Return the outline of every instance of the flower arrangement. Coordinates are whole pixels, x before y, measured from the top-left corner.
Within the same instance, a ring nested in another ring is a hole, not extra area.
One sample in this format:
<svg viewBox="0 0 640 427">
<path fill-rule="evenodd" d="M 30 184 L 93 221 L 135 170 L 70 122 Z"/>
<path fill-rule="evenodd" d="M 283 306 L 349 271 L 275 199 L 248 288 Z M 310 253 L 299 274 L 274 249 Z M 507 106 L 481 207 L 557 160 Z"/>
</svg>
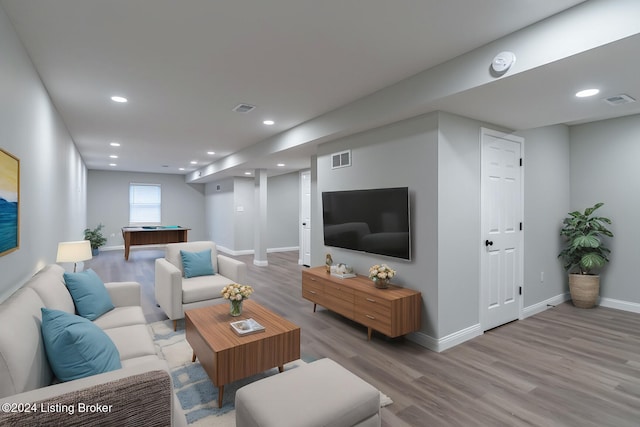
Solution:
<svg viewBox="0 0 640 427">
<path fill-rule="evenodd" d="M 252 287 L 248 285 L 244 285 L 233 283 L 224 287 L 221 292 L 223 298 L 227 299 L 231 301 L 241 301 L 248 298 L 254 291 Z"/>
<path fill-rule="evenodd" d="M 369 272 L 369 277 L 376 285 L 376 287 L 380 287 L 384 288 L 388 286 L 388 281 L 396 275 L 396 271 L 392 269 L 385 264 L 377 264 L 370 267 Z"/>
</svg>

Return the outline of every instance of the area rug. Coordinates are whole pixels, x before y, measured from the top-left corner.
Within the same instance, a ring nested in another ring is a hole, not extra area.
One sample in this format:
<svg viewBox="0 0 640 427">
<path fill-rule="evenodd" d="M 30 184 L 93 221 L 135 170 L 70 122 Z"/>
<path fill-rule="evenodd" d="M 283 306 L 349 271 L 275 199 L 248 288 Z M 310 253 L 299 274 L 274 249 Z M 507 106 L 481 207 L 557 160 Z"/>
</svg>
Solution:
<svg viewBox="0 0 640 427">
<path fill-rule="evenodd" d="M 149 324 L 156 345 L 158 354 L 166 360 L 170 368 L 176 395 L 184 411 L 188 424 L 194 426 L 235 427 L 235 394 L 238 389 L 245 385 L 265 377 L 277 374 L 279 369 L 274 368 L 254 376 L 225 385 L 222 408 L 217 406 L 218 388 L 214 386 L 199 362 L 191 363 L 193 351 L 185 339 L 184 320 L 179 321 L 177 331 L 173 331 L 173 322 L 169 320 Z M 285 370 L 294 369 L 313 360 L 298 360 L 285 365 Z M 387 396 L 380 392 L 381 408 L 394 402 Z"/>
</svg>

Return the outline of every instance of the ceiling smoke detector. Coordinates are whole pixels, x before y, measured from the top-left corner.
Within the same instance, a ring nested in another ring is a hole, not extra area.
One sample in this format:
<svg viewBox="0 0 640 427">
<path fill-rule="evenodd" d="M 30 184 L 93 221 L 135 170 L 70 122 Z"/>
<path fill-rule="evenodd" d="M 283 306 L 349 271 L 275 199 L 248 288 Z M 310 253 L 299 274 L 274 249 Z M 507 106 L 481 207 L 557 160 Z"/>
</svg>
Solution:
<svg viewBox="0 0 640 427">
<path fill-rule="evenodd" d="M 248 104 L 242 103 L 237 105 L 237 106 L 233 108 L 233 111 L 241 113 L 248 113 L 255 109 L 257 107 L 256 106 Z"/>
<path fill-rule="evenodd" d="M 612 96 L 604 99 L 604 101 L 608 103 L 610 105 L 615 106 L 636 102 L 636 100 L 632 97 L 626 94 L 620 94 L 618 95 Z"/>
</svg>

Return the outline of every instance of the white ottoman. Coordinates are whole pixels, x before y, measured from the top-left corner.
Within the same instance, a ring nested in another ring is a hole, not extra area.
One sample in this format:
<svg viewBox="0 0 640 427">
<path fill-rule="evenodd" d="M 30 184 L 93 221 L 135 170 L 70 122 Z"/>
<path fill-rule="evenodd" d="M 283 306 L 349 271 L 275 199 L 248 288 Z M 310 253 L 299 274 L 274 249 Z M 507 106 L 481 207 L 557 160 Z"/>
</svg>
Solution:
<svg viewBox="0 0 640 427">
<path fill-rule="evenodd" d="M 380 427 L 380 395 L 377 389 L 330 359 L 322 359 L 255 382 L 241 388 L 235 393 L 236 427 L 349 427 L 353 426 L 366 427 Z"/>
</svg>

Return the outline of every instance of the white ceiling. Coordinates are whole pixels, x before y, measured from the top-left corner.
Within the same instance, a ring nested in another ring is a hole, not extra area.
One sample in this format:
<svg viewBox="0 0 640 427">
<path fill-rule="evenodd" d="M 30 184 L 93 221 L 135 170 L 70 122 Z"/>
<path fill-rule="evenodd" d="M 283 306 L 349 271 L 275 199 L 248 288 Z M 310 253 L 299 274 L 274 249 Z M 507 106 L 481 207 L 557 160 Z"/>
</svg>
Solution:
<svg viewBox="0 0 640 427">
<path fill-rule="evenodd" d="M 260 0 L 0 0 L 33 62 L 89 169 L 96 169 L 185 174 L 237 152 L 259 144 L 277 134 L 488 43 L 577 4 L 583 0 L 420 0 L 364 0 Z M 622 92 L 640 94 L 639 64 L 612 77 L 608 65 L 637 54 L 638 38 L 632 38 L 615 47 L 602 47 L 596 56 L 588 52 L 511 78 L 478 87 L 437 101 L 427 108 L 444 110 L 519 130 L 562 122 L 573 123 L 638 112 L 640 102 L 614 112 L 604 104 L 588 111 L 573 107 L 574 100 L 558 94 L 558 88 L 567 87 L 584 66 L 596 67 L 600 76 Z M 249 168 L 265 168 L 275 173 L 308 167 L 313 144 L 272 155 L 257 153 L 250 161 L 224 171 L 239 176 Z M 241 102 L 258 106 L 253 112 L 244 115 L 231 110 Z M 118 94 L 130 98 L 128 104 L 114 104 L 109 97 Z M 509 108 L 487 108 L 487 98 L 496 106 L 508 101 Z M 110 167 L 109 154 L 118 154 L 117 167 Z M 275 126 L 262 125 L 263 119 L 274 119 Z M 113 140 L 123 144 L 117 149 L 108 146 Z M 286 163 L 285 168 L 276 168 L 276 162 Z"/>
</svg>

